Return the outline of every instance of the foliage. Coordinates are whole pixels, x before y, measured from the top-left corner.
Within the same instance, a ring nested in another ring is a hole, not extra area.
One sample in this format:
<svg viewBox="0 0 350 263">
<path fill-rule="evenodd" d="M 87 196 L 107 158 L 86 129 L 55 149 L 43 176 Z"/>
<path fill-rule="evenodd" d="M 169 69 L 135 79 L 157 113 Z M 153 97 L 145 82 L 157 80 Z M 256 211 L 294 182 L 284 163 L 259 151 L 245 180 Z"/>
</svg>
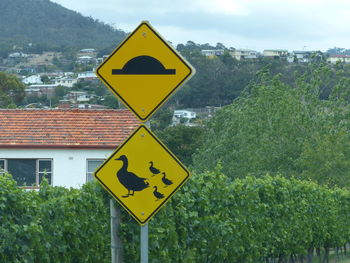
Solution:
<svg viewBox="0 0 350 263">
<path fill-rule="evenodd" d="M 23 99 L 25 94 L 25 86 L 16 76 L 7 74 L 2 72 L 0 72 L 0 108 L 11 108 L 16 107 L 15 105 L 20 103 Z"/>
<path fill-rule="evenodd" d="M 259 72 L 268 70 L 273 75 L 281 74 L 280 80 L 285 84 L 290 86 L 294 86 L 297 79 L 303 76 L 313 76 L 315 71 L 322 71 L 324 75 L 318 75 L 322 81 L 321 93 L 320 96 L 326 100 L 333 87 L 345 76 L 349 76 L 350 72 L 350 66 L 343 63 L 336 65 L 330 65 L 326 63 L 322 55 L 318 52 L 311 58 L 309 63 L 290 63 L 282 59 L 274 59 L 262 57 L 255 59 L 237 60 L 229 55 L 229 50 L 218 43 L 216 48 L 207 44 L 202 45 L 189 41 L 185 44 L 179 44 L 176 49 L 193 65 L 196 70 L 196 74 L 187 84 L 184 88 L 180 89 L 171 101 L 177 107 L 189 108 L 211 106 L 224 106 L 232 103 L 250 83 L 256 82 L 259 78 Z M 223 55 L 216 57 L 207 57 L 201 54 L 201 50 L 217 49 L 219 47 L 226 51 Z M 305 79 L 310 80 L 308 77 Z"/>
<path fill-rule="evenodd" d="M 261 73 L 259 82 L 249 86 L 245 93 L 232 104 L 217 112 L 216 116 L 209 122 L 205 142 L 194 157 L 194 166 L 198 171 L 212 170 L 220 160 L 223 167 L 223 172 L 229 176 L 242 178 L 249 174 L 258 176 L 268 173 L 274 174 L 281 173 L 288 177 L 295 176 L 303 178 L 310 178 L 322 183 L 329 183 L 333 185 L 350 186 L 349 168 L 350 156 L 349 148 L 350 112 L 350 106 L 347 101 L 348 81 L 335 89 L 329 100 L 319 99 L 323 82 L 318 76 L 324 77 L 322 70 L 313 74 L 308 80 L 301 78 L 292 86 L 284 84 L 278 76 L 271 79 L 265 72 Z"/>
<path fill-rule="evenodd" d="M 153 131 L 154 130 L 162 130 L 171 125 L 172 118 L 173 116 L 173 112 L 170 108 L 164 107 L 158 110 L 154 115 L 154 116 L 150 121 L 150 125 Z"/>
<path fill-rule="evenodd" d="M 298 255 L 306 255 L 307 251 L 322 248 L 326 258 L 330 248 L 343 246 L 349 241 L 350 233 L 349 229 L 350 197 L 349 191 L 340 189 L 330 189 L 311 182 L 284 178 L 280 176 L 272 177 L 268 175 L 259 179 L 252 177 L 232 181 L 220 172 L 220 166 L 215 171 L 196 174 L 184 185 L 183 189 L 172 198 L 150 222 L 150 262 L 159 263 L 207 262 L 254 263 L 267 262 L 275 259 L 281 262 Z M 44 183 L 39 192 L 21 190 L 9 176 L 0 176 L 0 262 L 110 262 L 109 198 L 105 191 L 95 183 L 88 183 L 80 189 L 67 189 L 60 187 L 51 187 Z M 121 237 L 123 242 L 124 258 L 126 263 L 139 261 L 139 225 L 122 209 Z"/>
<path fill-rule="evenodd" d="M 192 156 L 195 151 L 200 147 L 203 142 L 203 138 L 204 128 L 202 127 L 190 127 L 182 125 L 178 125 L 176 126 L 172 126 L 168 127 L 161 131 L 156 133 L 160 139 L 180 160 L 182 162 L 187 166 L 192 165 Z"/>
</svg>

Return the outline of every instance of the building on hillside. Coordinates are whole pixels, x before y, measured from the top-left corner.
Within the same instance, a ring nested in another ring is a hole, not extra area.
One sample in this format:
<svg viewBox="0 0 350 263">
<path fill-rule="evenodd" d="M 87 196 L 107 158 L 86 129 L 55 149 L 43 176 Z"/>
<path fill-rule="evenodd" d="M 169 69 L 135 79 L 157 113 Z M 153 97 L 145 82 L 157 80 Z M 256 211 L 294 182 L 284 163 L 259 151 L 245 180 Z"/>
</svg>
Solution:
<svg viewBox="0 0 350 263">
<path fill-rule="evenodd" d="M 26 88 L 25 87 L 25 92 L 26 96 L 38 96 L 36 97 L 44 96 L 51 97 L 55 95 L 55 88 L 59 86 L 60 85 L 54 84 L 33 84 Z"/>
<path fill-rule="evenodd" d="M 196 114 L 194 111 L 186 110 L 175 110 L 173 114 L 172 121 L 172 125 L 175 125 L 182 124 L 190 126 L 191 120 L 196 118 Z"/>
<path fill-rule="evenodd" d="M 236 49 L 228 53 L 234 58 L 238 60 L 253 59 L 257 59 L 259 56 L 259 52 L 253 50 L 247 49 Z"/>
<path fill-rule="evenodd" d="M 59 78 L 55 80 L 55 84 L 58 85 L 70 88 L 72 88 L 78 81 L 77 79 L 69 77 L 63 77 Z"/>
<path fill-rule="evenodd" d="M 91 64 L 95 63 L 95 59 L 93 57 L 89 56 L 80 56 L 78 57 L 76 62 L 79 64 L 85 65 L 90 64 Z"/>
<path fill-rule="evenodd" d="M 311 51 L 293 51 L 292 53 L 294 60 L 293 62 L 295 62 L 308 63 L 310 60 L 312 53 Z"/>
<path fill-rule="evenodd" d="M 15 53 L 10 53 L 8 56 L 8 58 L 12 59 L 17 58 L 26 58 L 30 57 L 30 55 L 25 53 L 19 52 L 13 52 Z"/>
<path fill-rule="evenodd" d="M 265 50 L 263 51 L 263 55 L 264 57 L 277 58 L 285 58 L 287 57 L 289 53 L 288 54 L 288 50 Z"/>
<path fill-rule="evenodd" d="M 201 53 L 206 56 L 209 57 L 211 57 L 220 56 L 224 54 L 224 50 L 222 49 L 216 49 L 212 50 L 201 50 Z"/>
<path fill-rule="evenodd" d="M 96 50 L 92 48 L 85 48 L 87 49 L 82 49 L 78 52 L 83 53 L 92 53 L 96 52 Z"/>
<path fill-rule="evenodd" d="M 82 91 L 70 91 L 65 97 L 65 99 L 69 100 L 72 103 L 86 103 L 90 101 L 91 99 L 95 97 L 95 95 L 91 94 L 86 93 L 88 92 Z"/>
<path fill-rule="evenodd" d="M 41 79 L 41 76 L 39 75 L 30 75 L 32 76 L 25 77 L 22 81 L 23 83 L 28 84 L 41 84 L 43 83 Z"/>
<path fill-rule="evenodd" d="M 97 76 L 96 76 L 95 72 L 91 71 L 86 71 L 88 72 L 80 72 L 78 75 L 78 81 L 92 81 L 97 80 Z"/>
<path fill-rule="evenodd" d="M 4 171 L 10 172 L 19 185 L 28 188 L 37 188 L 44 177 L 48 178 L 50 184 L 54 186 L 79 187 L 88 181 L 92 180 L 95 169 L 100 166 L 105 159 L 138 127 L 139 123 L 129 110 L 72 110 L 52 109 L 48 110 L 34 109 L 0 109 L 0 173 Z"/>
<path fill-rule="evenodd" d="M 338 62 L 346 63 L 350 63 L 350 56 L 348 55 L 331 55 L 327 58 L 327 62 L 334 64 L 336 64 Z"/>
</svg>

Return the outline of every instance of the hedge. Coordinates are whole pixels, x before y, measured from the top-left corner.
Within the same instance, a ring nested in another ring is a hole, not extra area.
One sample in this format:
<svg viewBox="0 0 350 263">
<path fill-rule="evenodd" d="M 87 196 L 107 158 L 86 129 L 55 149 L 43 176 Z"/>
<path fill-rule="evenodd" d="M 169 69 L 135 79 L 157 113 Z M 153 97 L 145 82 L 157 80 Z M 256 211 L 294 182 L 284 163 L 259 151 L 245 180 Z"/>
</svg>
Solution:
<svg viewBox="0 0 350 263">
<path fill-rule="evenodd" d="M 295 262 L 299 259 L 310 260 L 314 251 L 323 251 L 326 262 L 330 249 L 344 247 L 350 240 L 350 192 L 344 189 L 330 188 L 318 185 L 312 182 L 267 175 L 263 178 L 257 179 L 253 177 L 232 181 L 218 171 L 193 174 L 189 181 L 160 211 L 150 222 L 149 227 L 150 263 L 195 262 L 228 262 L 232 263 L 283 262 Z M 9 175 L 0 176 L 0 262 L 94 262 L 110 262 L 110 240 L 109 195 L 96 183 L 87 183 L 80 189 L 67 189 L 60 187 L 51 187 L 44 184 L 38 192 L 19 189 Z M 139 262 L 139 225 L 122 209 L 121 235 L 123 243 L 124 259 L 126 263 Z"/>
</svg>

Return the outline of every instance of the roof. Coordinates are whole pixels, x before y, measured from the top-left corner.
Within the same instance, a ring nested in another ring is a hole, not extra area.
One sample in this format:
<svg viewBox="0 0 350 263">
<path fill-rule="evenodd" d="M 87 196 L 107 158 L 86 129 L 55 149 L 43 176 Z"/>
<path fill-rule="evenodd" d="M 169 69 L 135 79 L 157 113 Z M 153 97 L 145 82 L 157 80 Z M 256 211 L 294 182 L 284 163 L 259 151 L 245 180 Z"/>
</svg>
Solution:
<svg viewBox="0 0 350 263">
<path fill-rule="evenodd" d="M 112 110 L 52 109 L 0 109 L 0 148 L 93 148 L 97 149 L 102 148 L 114 148 L 122 143 L 140 123 L 129 110 Z"/>
<path fill-rule="evenodd" d="M 350 58 L 350 56 L 349 55 L 339 54 L 332 54 L 334 55 L 330 55 L 329 58 Z"/>
</svg>

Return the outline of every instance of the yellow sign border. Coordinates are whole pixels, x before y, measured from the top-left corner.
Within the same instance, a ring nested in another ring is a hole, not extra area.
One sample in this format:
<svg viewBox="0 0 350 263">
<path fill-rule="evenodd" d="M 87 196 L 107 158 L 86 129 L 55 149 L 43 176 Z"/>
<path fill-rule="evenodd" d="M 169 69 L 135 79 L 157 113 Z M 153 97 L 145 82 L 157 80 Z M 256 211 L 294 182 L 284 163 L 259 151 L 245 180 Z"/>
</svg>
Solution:
<svg viewBox="0 0 350 263">
<path fill-rule="evenodd" d="M 169 149 L 144 125 L 140 125 L 125 141 L 121 144 L 99 168 L 95 171 L 94 176 L 98 181 L 113 197 L 121 206 L 125 208 L 132 217 L 141 225 L 145 225 L 167 202 L 179 189 L 189 178 L 191 174 L 187 169 Z M 187 175 L 183 180 L 172 192 L 172 193 L 167 196 L 160 204 L 145 220 L 141 221 L 123 202 L 123 201 L 114 194 L 113 191 L 108 188 L 96 175 L 104 166 L 108 162 L 115 156 L 117 152 L 121 150 L 123 147 L 140 129 L 144 129 L 149 135 L 155 139 L 158 143 L 182 168 L 187 174 Z"/>
<path fill-rule="evenodd" d="M 191 64 L 187 62 L 185 58 L 184 58 L 172 47 L 168 43 L 147 21 L 143 21 L 133 32 L 128 35 L 126 39 L 122 41 L 112 53 L 109 57 L 98 66 L 96 70 L 96 74 L 101 81 L 122 101 L 124 105 L 128 108 L 135 114 L 137 118 L 143 122 L 147 121 L 155 112 L 158 109 L 165 103 L 176 90 L 190 79 L 195 73 L 195 69 L 191 65 Z M 111 57 L 113 57 L 115 53 L 127 43 L 127 42 L 138 30 L 143 25 L 147 26 L 164 44 L 168 47 L 171 52 L 175 54 L 184 65 L 189 69 L 189 73 L 169 92 L 167 96 L 164 97 L 162 101 L 160 101 L 158 105 L 154 107 L 154 108 L 146 117 L 142 118 L 128 103 L 106 80 L 102 75 L 100 75 L 99 71 Z"/>
</svg>

